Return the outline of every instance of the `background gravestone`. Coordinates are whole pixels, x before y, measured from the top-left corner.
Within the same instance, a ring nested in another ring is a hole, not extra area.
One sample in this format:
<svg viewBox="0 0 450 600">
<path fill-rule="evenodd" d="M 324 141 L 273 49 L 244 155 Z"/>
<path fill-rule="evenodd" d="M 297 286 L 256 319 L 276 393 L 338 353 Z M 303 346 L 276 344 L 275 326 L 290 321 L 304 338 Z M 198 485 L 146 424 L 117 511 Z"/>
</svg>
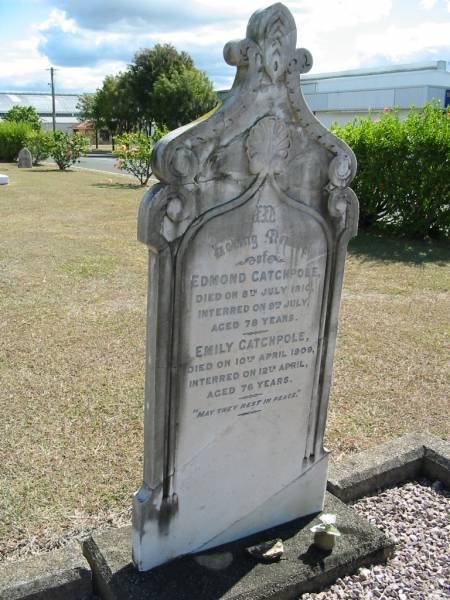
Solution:
<svg viewBox="0 0 450 600">
<path fill-rule="evenodd" d="M 312 57 L 305 49 L 296 50 L 296 26 L 290 11 L 280 3 L 251 16 L 245 40 L 227 43 L 223 52 L 227 63 L 237 66 L 237 77 L 229 97 L 209 119 L 177 130 L 162 139 L 154 149 L 153 169 L 161 182 L 146 192 L 140 207 L 137 237 L 149 247 L 148 335 L 146 368 L 144 481 L 134 498 L 133 560 L 139 570 L 146 570 L 182 554 L 201 551 L 322 509 L 328 461 L 323 442 L 347 241 L 356 233 L 358 209 L 356 196 L 347 186 L 355 174 L 356 162 L 351 150 L 318 122 L 307 107 L 300 90 L 299 75 L 311 69 Z"/>
<path fill-rule="evenodd" d="M 21 168 L 32 168 L 32 155 L 29 149 L 27 148 L 22 148 L 19 153 L 18 156 L 18 167 Z"/>
</svg>

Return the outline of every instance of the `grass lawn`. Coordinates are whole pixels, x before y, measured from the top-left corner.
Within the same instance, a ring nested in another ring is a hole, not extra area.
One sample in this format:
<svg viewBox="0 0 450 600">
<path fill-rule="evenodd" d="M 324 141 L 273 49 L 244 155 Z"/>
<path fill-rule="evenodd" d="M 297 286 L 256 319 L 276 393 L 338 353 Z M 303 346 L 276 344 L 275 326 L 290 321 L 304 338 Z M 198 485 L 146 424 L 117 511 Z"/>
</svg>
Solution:
<svg viewBox="0 0 450 600">
<path fill-rule="evenodd" d="M 143 388 L 147 252 L 136 240 L 136 215 L 142 189 L 120 176 L 83 171 L 62 172 L 46 167 L 20 171 L 15 165 L 0 164 L 0 172 L 10 175 L 10 185 L 0 187 L 0 218 L 3 226 L 0 244 L 0 323 L 1 327 L 0 374 L 2 383 L 0 395 L 0 558 L 54 546 L 63 535 L 128 518 L 131 494 L 140 485 L 142 465 Z M 447 363 L 445 337 L 450 311 L 450 249 L 448 244 L 397 241 L 361 235 L 352 244 L 347 263 L 333 388 L 326 440 L 335 457 L 371 446 L 407 432 L 426 429 L 440 436 L 449 435 Z"/>
</svg>

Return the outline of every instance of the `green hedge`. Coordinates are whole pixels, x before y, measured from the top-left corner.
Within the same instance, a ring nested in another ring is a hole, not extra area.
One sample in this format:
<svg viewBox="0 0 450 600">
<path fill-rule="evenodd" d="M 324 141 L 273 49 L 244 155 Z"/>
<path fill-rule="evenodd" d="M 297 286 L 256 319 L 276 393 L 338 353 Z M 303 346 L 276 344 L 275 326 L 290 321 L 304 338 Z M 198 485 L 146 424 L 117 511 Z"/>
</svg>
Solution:
<svg viewBox="0 0 450 600">
<path fill-rule="evenodd" d="M 448 236 L 450 232 L 450 106 L 446 111 L 436 103 L 429 103 L 421 109 L 411 109 L 406 119 L 402 122 L 396 110 L 385 112 L 375 122 L 371 118 L 359 119 L 342 127 L 334 125 L 332 130 L 348 143 L 355 153 L 358 161 L 358 171 L 352 186 L 360 200 L 360 227 L 376 229 L 413 236 L 426 237 Z"/>
<path fill-rule="evenodd" d="M 16 159 L 19 152 L 26 144 L 26 141 L 28 137 L 33 130 L 30 124 L 25 122 L 1 121 L 0 124 L 0 160 L 8 161 L 12 161 Z"/>
</svg>

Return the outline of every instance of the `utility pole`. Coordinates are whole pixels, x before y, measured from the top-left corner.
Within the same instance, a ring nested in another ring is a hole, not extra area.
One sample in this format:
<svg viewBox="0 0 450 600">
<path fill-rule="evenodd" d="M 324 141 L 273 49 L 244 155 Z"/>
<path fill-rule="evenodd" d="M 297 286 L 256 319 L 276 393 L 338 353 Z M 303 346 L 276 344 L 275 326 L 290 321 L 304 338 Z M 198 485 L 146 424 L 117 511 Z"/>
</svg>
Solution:
<svg viewBox="0 0 450 600">
<path fill-rule="evenodd" d="M 51 79 L 51 83 L 52 105 L 52 124 L 53 132 L 55 132 L 56 128 L 56 120 L 55 101 L 55 97 L 54 76 L 54 68 L 52 67 L 48 70 L 50 70 Z"/>
</svg>

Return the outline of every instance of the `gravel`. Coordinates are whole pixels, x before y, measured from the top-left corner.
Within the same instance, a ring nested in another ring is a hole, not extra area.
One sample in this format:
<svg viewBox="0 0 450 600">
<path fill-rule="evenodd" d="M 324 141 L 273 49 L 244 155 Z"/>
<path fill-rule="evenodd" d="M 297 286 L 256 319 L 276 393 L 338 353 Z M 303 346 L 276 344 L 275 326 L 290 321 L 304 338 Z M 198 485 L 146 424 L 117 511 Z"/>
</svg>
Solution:
<svg viewBox="0 0 450 600">
<path fill-rule="evenodd" d="M 370 568 L 361 568 L 357 574 L 338 579 L 334 585 L 319 593 L 302 595 L 301 600 L 382 600 L 386 599 L 407 600 L 450 600 L 450 491 L 443 489 L 442 483 L 420 480 L 386 490 L 376 495 L 363 498 L 351 504 L 353 508 L 370 522 L 382 530 L 398 544 L 395 556 L 385 565 L 377 565 Z M 83 540 L 89 534 L 106 526 L 122 526 L 130 523 L 130 510 L 108 518 L 78 526 L 64 537 L 43 541 L 34 539 L 9 550 L 3 558 L 11 560 L 61 547 L 73 539 Z"/>
<path fill-rule="evenodd" d="M 371 523 L 379 528 L 397 544 L 396 555 L 385 565 L 377 565 L 370 568 L 360 568 L 357 574 L 339 579 L 328 589 L 319 593 L 302 595 L 302 600 L 370 600 L 396 599 L 401 600 L 450 600 L 450 492 L 444 489 L 440 482 L 432 482 L 422 479 L 383 491 L 376 495 L 363 498 L 351 504 L 353 508 Z"/>
</svg>

